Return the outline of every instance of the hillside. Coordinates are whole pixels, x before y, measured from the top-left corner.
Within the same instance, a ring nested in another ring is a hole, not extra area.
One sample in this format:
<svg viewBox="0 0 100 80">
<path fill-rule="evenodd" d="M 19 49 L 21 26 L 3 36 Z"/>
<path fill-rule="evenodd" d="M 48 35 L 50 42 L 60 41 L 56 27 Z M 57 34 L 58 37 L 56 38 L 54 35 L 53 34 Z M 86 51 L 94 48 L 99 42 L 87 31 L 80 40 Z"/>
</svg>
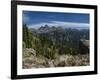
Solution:
<svg viewBox="0 0 100 80">
<path fill-rule="evenodd" d="M 89 30 L 87 29 L 75 29 L 67 28 L 63 28 L 60 26 L 50 26 L 46 25 L 42 26 L 41 27 L 37 29 L 33 28 L 28 29 L 28 27 L 27 25 L 23 25 L 23 65 L 24 67 L 22 68 L 33 68 L 29 66 L 38 67 L 51 67 L 68 66 L 76 66 L 89 65 L 89 54 L 88 52 L 82 53 L 81 49 L 80 48 L 80 42 L 82 39 L 87 40 L 89 40 Z M 27 67 L 25 66 L 30 65 Z M 57 62 L 58 61 L 60 62 Z"/>
</svg>

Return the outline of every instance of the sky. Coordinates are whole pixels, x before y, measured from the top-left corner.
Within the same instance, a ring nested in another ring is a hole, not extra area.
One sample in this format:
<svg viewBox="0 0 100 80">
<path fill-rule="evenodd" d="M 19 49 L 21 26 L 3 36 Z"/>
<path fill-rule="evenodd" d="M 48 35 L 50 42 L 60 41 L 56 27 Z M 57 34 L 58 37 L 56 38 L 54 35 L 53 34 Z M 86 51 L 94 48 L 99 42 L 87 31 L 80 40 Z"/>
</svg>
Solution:
<svg viewBox="0 0 100 80">
<path fill-rule="evenodd" d="M 89 29 L 89 25 L 90 21 L 89 22 L 90 18 L 89 20 L 89 14 L 77 13 L 69 13 L 65 12 L 67 13 L 55 12 L 46 12 L 32 11 L 23 11 L 22 15 L 22 19 L 24 24 L 28 24 L 26 25 L 30 28 L 34 28 L 38 29 L 38 28 L 47 24 L 48 25 L 51 27 L 54 26 L 59 27 L 57 26 L 62 26 L 64 28 L 74 28 L 85 29 Z"/>
</svg>

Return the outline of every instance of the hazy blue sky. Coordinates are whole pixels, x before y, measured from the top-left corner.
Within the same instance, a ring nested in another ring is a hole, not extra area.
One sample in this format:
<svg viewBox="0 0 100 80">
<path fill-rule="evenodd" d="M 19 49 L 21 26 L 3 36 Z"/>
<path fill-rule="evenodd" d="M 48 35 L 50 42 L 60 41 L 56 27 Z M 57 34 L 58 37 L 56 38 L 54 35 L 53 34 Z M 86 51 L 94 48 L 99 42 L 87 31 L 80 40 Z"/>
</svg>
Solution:
<svg viewBox="0 0 100 80">
<path fill-rule="evenodd" d="M 27 24 L 29 28 L 38 28 L 45 25 L 46 24 L 50 26 L 61 26 L 67 28 L 67 27 L 76 28 L 80 28 L 85 29 L 89 28 L 89 24 L 90 20 L 89 22 L 90 18 L 89 20 L 89 14 L 75 13 L 62 13 L 58 12 L 60 13 L 56 12 L 45 12 L 31 11 L 23 11 L 22 17 L 23 21 L 23 23 Z"/>
</svg>

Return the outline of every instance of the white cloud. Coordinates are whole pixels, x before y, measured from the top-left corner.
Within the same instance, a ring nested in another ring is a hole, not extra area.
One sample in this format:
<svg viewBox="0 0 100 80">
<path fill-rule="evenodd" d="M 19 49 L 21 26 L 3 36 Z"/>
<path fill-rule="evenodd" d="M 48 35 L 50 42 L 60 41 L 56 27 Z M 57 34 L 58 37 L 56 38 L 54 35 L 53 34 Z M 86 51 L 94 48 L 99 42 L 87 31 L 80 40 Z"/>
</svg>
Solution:
<svg viewBox="0 0 100 80">
<path fill-rule="evenodd" d="M 47 24 L 48 25 L 51 27 L 52 26 L 57 26 L 55 27 L 60 26 L 62 26 L 64 28 L 73 28 L 84 29 L 88 29 L 89 28 L 89 24 L 87 23 L 80 23 L 70 22 L 56 21 L 53 21 L 49 22 L 44 23 L 46 22 L 42 23 L 41 23 L 29 25 L 28 24 L 29 28 L 36 28 L 36 29 Z"/>
</svg>

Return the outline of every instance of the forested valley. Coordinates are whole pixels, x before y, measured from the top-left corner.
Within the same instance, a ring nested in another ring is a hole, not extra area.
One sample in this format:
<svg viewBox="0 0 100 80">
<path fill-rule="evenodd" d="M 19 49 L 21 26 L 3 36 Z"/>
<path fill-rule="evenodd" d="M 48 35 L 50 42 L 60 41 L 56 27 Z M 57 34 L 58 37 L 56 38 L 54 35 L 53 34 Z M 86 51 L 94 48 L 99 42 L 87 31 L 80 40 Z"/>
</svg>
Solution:
<svg viewBox="0 0 100 80">
<path fill-rule="evenodd" d="M 23 49 L 23 67 L 24 69 L 35 68 L 39 68 L 52 67 L 56 67 L 73 66 L 85 66 L 89 65 L 89 51 L 88 51 L 84 49 L 85 50 L 83 54 L 82 51 L 82 50 L 84 47 L 80 47 L 81 45 L 85 45 L 81 43 L 83 43 L 86 41 L 87 41 L 86 45 L 88 45 L 88 47 L 87 46 L 84 48 L 88 48 L 89 49 L 89 33 L 89 29 L 79 29 L 63 28 L 60 26 L 52 26 L 52 27 L 47 25 L 47 24 L 43 26 L 39 26 L 41 27 L 37 29 L 33 28 L 27 28 L 29 27 L 25 24 L 23 24 L 23 33 L 22 31 L 23 37 L 23 45 L 22 43 Z M 84 42 L 82 42 L 83 40 Z"/>
</svg>

